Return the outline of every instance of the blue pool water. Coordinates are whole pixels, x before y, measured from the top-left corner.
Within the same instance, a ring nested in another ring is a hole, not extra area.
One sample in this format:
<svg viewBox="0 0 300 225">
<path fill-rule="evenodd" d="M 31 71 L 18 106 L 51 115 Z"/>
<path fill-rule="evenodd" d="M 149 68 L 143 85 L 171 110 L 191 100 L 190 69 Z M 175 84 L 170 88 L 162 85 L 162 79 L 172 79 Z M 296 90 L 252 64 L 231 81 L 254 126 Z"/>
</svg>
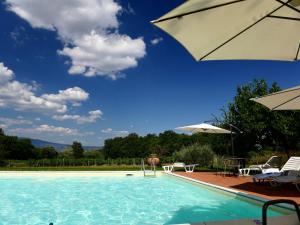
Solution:
<svg viewBox="0 0 300 225">
<path fill-rule="evenodd" d="M 88 177 L 28 178 L 0 178 L 0 225 L 47 225 L 52 222 L 56 225 L 97 225 L 101 224 L 110 225 L 119 224 L 146 225 L 187 223 L 216 220 L 224 220 L 246 218 L 261 218 L 261 206 L 242 201 L 234 196 L 210 190 L 201 186 L 163 175 L 157 178 L 131 177 Z M 278 212 L 271 211 L 267 214 L 271 216 L 282 215 Z"/>
</svg>

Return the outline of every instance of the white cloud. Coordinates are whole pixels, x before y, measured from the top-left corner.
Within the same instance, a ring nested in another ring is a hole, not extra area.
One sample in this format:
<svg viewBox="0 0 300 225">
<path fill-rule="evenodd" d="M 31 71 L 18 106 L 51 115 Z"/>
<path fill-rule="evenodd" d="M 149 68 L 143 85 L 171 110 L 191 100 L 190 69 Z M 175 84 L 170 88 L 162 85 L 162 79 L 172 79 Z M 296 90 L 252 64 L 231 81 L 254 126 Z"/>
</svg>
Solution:
<svg viewBox="0 0 300 225">
<path fill-rule="evenodd" d="M 14 75 L 13 71 L 4 66 L 3 62 L 0 62 L 0 84 L 4 83 L 12 79 Z"/>
<path fill-rule="evenodd" d="M 137 59 L 142 58 L 145 54 L 145 44 L 141 38 L 131 39 L 129 36 L 116 34 L 109 34 L 103 35 L 93 32 L 91 34 L 82 36 L 74 41 L 75 47 L 65 47 L 58 54 L 67 56 L 72 59 L 72 65 L 68 72 L 71 74 L 82 74 L 85 76 L 90 77 L 98 75 L 104 76 L 108 76 L 113 79 L 117 79 L 118 72 L 138 65 Z"/>
<path fill-rule="evenodd" d="M 42 133 L 53 134 L 61 136 L 85 136 L 94 135 L 94 132 L 80 132 L 76 129 L 74 129 L 63 127 L 59 127 L 51 125 L 44 124 L 36 127 L 26 128 L 20 128 L 12 129 L 8 132 L 15 134 L 20 134 L 24 136 L 25 133 L 25 135 L 32 134 L 38 134 Z"/>
<path fill-rule="evenodd" d="M 63 49 L 58 51 L 59 54 L 69 57 L 71 61 L 70 74 L 82 74 L 85 76 L 97 76 L 95 75 L 107 76 L 115 80 L 118 74 L 123 70 L 137 66 L 137 60 L 141 58 L 146 54 L 144 41 L 140 38 L 133 39 L 127 35 L 120 34 L 118 30 L 120 24 L 117 17 L 122 12 L 122 8 L 118 3 L 113 0 L 74 0 L 70 1 L 52 0 L 50 5 L 48 0 L 29 0 L 25 1 L 15 0 L 6 0 L 8 10 L 13 12 L 28 22 L 35 28 L 41 28 L 56 31 L 61 40 L 65 45 Z"/>
<path fill-rule="evenodd" d="M 20 117 L 14 119 L 5 117 L 0 117 L 0 122 L 6 127 L 17 125 L 28 125 L 32 124 L 32 121 L 27 120 L 23 119 L 23 117 L 18 118 Z"/>
<path fill-rule="evenodd" d="M 75 129 L 73 129 L 62 127 L 58 127 L 50 125 L 45 124 L 41 125 L 36 128 L 35 127 L 36 131 L 42 132 L 59 133 L 66 135 L 77 135 L 78 133 L 79 132 Z"/>
<path fill-rule="evenodd" d="M 61 90 L 56 94 L 44 94 L 40 96 L 36 96 L 37 87 L 36 83 L 30 84 L 20 82 L 14 79 L 14 75 L 13 71 L 5 67 L 3 63 L 0 63 L 0 79 L 1 83 L 0 88 L 0 107 L 6 107 L 15 109 L 20 111 L 27 110 L 46 113 L 65 113 L 67 110 L 68 104 L 72 104 L 79 103 L 88 99 L 89 94 L 85 92 L 85 91 L 78 87 L 69 88 L 65 90 Z"/>
<path fill-rule="evenodd" d="M 6 124 L 0 124 L 0 128 L 5 129 L 8 127 Z"/>
<path fill-rule="evenodd" d="M 88 99 L 89 95 L 89 94 L 82 89 L 78 87 L 72 87 L 74 88 L 69 88 L 65 90 L 60 90 L 58 94 L 45 94 L 41 96 L 43 98 L 49 101 L 60 103 L 63 103 L 70 102 L 76 105 L 77 102 L 85 101 Z"/>
<path fill-rule="evenodd" d="M 101 110 L 96 110 L 94 111 L 90 111 L 87 116 L 73 115 L 67 115 L 69 114 L 61 115 L 55 115 L 51 118 L 61 121 L 68 120 L 73 120 L 77 122 L 79 124 L 92 123 L 96 122 L 97 119 L 101 118 L 101 117 L 103 114 Z"/>
<path fill-rule="evenodd" d="M 106 128 L 108 129 L 104 129 L 103 128 L 102 133 L 109 134 L 115 137 L 124 137 L 130 134 L 128 133 L 130 132 L 126 131 L 122 130 L 124 131 L 118 131 L 114 130 L 111 128 Z"/>
<path fill-rule="evenodd" d="M 160 38 L 155 38 L 150 41 L 152 45 L 157 45 L 158 43 L 163 41 L 163 38 L 159 37 Z"/>
</svg>

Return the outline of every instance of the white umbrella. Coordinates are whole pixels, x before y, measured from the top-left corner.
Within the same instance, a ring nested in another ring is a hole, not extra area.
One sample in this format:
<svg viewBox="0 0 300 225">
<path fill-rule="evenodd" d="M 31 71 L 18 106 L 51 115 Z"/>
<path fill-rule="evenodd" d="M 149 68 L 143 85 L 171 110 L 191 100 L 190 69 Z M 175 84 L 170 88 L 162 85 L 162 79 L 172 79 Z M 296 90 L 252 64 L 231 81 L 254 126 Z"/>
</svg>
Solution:
<svg viewBox="0 0 300 225">
<path fill-rule="evenodd" d="M 238 128 L 230 124 L 230 131 L 225 129 L 208 124 L 204 123 L 200 123 L 202 124 L 191 125 L 182 127 L 174 128 L 177 129 L 187 131 L 194 133 L 201 133 L 220 134 L 231 134 L 231 140 L 232 152 L 232 156 L 234 156 L 234 152 L 233 135 L 232 126 L 239 130 L 240 131 Z"/>
<path fill-rule="evenodd" d="M 231 132 L 231 131 L 208 124 L 204 123 L 200 123 L 202 124 L 191 125 L 182 127 L 174 128 L 177 129 L 187 131 L 194 133 L 208 133 L 225 134 L 230 134 Z"/>
<path fill-rule="evenodd" d="M 277 92 L 264 96 L 256 98 L 251 98 L 250 100 L 254 101 L 263 105 L 267 107 L 272 110 L 300 110 L 300 86 L 297 86 L 292 88 Z"/>
<path fill-rule="evenodd" d="M 299 50 L 300 46 L 300 0 L 189 0 L 173 10 L 156 20 L 151 22 L 169 34 L 183 45 L 193 56 L 197 60 L 249 59 L 284 60 L 300 60 Z"/>
</svg>

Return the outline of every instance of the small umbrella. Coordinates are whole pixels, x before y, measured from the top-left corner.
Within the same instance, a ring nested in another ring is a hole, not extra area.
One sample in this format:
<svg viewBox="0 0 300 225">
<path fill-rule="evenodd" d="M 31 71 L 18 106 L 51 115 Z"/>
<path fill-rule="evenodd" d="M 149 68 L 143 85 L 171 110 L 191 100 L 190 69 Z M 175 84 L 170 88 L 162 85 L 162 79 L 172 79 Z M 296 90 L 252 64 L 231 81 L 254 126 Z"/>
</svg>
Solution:
<svg viewBox="0 0 300 225">
<path fill-rule="evenodd" d="M 230 134 L 231 132 L 231 131 L 208 124 L 204 123 L 200 123 L 202 124 L 191 125 L 182 127 L 175 128 L 177 129 L 187 131 L 194 133 L 207 133 L 224 134 Z"/>
<path fill-rule="evenodd" d="M 284 60 L 291 61 L 300 59 L 300 0 L 189 0 L 173 10 L 156 20 L 151 22 L 169 34 L 184 46 L 192 55 L 197 60 L 249 59 Z"/>
<path fill-rule="evenodd" d="M 277 92 L 264 96 L 256 98 L 251 98 L 250 100 L 254 101 L 263 105 L 267 107 L 271 110 L 300 110 L 300 86 L 298 86 Z"/>
<path fill-rule="evenodd" d="M 231 140 L 232 152 L 232 156 L 234 156 L 234 152 L 233 135 L 234 131 L 233 133 L 231 126 L 230 127 L 230 131 L 225 129 L 208 124 L 204 123 L 200 123 L 202 124 L 191 125 L 182 127 L 174 128 L 177 129 L 187 131 L 194 133 L 202 133 L 219 134 L 231 134 Z"/>
</svg>

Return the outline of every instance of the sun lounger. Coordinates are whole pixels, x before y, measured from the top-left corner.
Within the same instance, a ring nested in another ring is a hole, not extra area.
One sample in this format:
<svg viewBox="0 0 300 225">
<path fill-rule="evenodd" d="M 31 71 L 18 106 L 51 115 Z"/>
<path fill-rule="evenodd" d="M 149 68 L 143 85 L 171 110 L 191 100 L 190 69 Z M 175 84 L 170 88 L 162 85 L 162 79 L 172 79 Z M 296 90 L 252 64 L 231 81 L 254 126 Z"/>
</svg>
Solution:
<svg viewBox="0 0 300 225">
<path fill-rule="evenodd" d="M 164 171 L 168 173 L 172 172 L 176 168 L 184 168 L 185 170 L 185 172 L 193 172 L 195 167 L 196 166 L 199 164 L 194 164 L 186 165 L 185 163 L 179 162 L 177 162 L 170 165 L 167 165 L 163 166 Z"/>
<path fill-rule="evenodd" d="M 271 180 L 275 177 L 284 176 L 288 176 L 292 173 L 295 173 L 292 171 L 299 171 L 300 169 L 300 157 L 291 157 L 285 164 L 281 169 L 282 170 L 277 171 L 273 169 L 266 169 L 262 171 L 264 173 L 258 174 L 253 176 L 253 180 L 254 182 L 258 181 Z"/>
<path fill-rule="evenodd" d="M 162 166 L 164 170 L 164 172 L 168 173 L 172 172 L 174 168 L 173 169 L 173 165 L 165 165 L 163 166 Z"/>
<path fill-rule="evenodd" d="M 271 185 L 273 186 L 277 186 L 284 183 L 290 183 L 295 184 L 296 187 L 299 192 L 300 190 L 300 171 L 291 171 L 290 170 L 289 175 L 285 176 L 281 176 L 273 177 L 272 182 L 271 180 Z"/>
<path fill-rule="evenodd" d="M 260 172 L 264 173 L 264 170 L 267 169 L 271 169 L 271 168 L 275 169 L 274 171 L 275 172 L 279 172 L 279 169 L 277 167 L 281 166 L 279 165 L 282 158 L 277 156 L 273 156 L 269 158 L 266 163 L 257 165 L 251 165 L 247 168 L 245 168 L 239 169 L 239 175 L 242 176 L 249 176 L 251 171 Z M 277 169 L 277 171 L 275 171 L 275 170 Z"/>
</svg>

